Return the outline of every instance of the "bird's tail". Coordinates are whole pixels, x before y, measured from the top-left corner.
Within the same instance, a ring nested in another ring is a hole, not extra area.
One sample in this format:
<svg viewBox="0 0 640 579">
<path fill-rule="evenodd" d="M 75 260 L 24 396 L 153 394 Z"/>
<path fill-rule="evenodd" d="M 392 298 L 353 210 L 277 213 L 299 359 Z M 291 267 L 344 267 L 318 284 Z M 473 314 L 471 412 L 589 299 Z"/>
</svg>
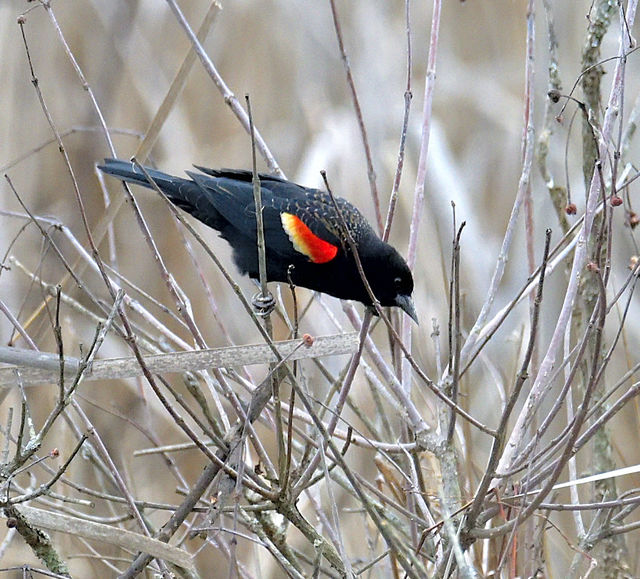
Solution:
<svg viewBox="0 0 640 579">
<path fill-rule="evenodd" d="M 213 193 L 215 189 L 214 179 L 208 178 L 212 182 L 208 184 L 202 182 L 173 176 L 144 167 L 149 176 L 174 205 L 186 211 L 207 225 L 221 232 L 228 223 L 221 215 L 212 201 Z M 104 164 L 97 167 L 106 174 L 114 176 L 124 181 L 140 185 L 152 189 L 154 188 L 140 168 L 132 162 L 115 159 L 105 159 Z"/>
<path fill-rule="evenodd" d="M 152 189 L 154 188 L 145 175 L 139 166 L 129 161 L 106 158 L 103 165 L 97 167 L 104 173 L 115 176 L 124 181 L 140 185 Z M 179 186 L 185 183 L 185 179 L 175 177 L 159 171 L 145 167 L 145 169 L 149 175 L 161 190 L 170 198 L 177 194 Z"/>
</svg>

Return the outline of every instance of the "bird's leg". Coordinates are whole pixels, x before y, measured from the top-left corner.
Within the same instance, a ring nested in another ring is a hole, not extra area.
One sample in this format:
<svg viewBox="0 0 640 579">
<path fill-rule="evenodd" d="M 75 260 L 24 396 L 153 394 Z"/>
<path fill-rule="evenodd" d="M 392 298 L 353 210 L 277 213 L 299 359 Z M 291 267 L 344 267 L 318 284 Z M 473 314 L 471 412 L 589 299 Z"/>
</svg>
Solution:
<svg viewBox="0 0 640 579">
<path fill-rule="evenodd" d="M 371 312 L 372 315 L 376 317 L 380 316 L 379 315 L 377 309 L 372 305 L 367 305 L 366 308 L 367 311 Z"/>
</svg>

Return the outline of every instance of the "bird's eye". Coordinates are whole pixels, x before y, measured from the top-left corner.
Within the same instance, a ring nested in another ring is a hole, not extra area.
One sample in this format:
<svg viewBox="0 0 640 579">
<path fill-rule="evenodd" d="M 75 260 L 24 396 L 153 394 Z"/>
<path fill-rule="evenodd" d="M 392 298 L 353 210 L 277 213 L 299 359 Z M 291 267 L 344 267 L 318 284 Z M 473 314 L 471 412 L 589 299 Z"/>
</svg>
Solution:
<svg viewBox="0 0 640 579">
<path fill-rule="evenodd" d="M 402 278 L 398 277 L 397 276 L 394 280 L 394 284 L 396 287 L 400 287 L 402 284 Z"/>
</svg>

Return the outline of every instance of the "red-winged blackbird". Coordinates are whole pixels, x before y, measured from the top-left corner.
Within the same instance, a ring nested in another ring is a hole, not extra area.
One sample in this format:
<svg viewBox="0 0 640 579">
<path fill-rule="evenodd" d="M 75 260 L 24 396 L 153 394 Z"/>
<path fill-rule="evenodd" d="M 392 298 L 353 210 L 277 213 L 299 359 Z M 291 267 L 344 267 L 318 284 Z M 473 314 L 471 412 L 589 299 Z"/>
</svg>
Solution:
<svg viewBox="0 0 640 579">
<path fill-rule="evenodd" d="M 366 305 L 373 304 L 363 283 L 349 245 L 345 240 L 338 215 L 329 194 L 319 190 L 304 187 L 272 175 L 260 174 L 268 281 L 288 282 L 290 277 L 293 284 L 340 298 L 359 301 Z M 190 180 L 172 176 L 147 168 L 150 176 L 173 203 L 218 232 L 232 246 L 234 260 L 241 272 L 259 278 L 256 217 L 251 171 L 225 169 L 217 170 L 197 167 L 203 174 L 187 171 Z M 335 198 L 356 246 L 364 272 L 373 292 L 382 306 L 398 306 L 417 322 L 417 315 L 412 301 L 413 279 L 406 262 L 394 248 L 380 239 L 358 209 L 344 199 Z M 100 169 L 125 181 L 152 188 L 142 171 L 131 162 L 107 158 Z"/>
</svg>

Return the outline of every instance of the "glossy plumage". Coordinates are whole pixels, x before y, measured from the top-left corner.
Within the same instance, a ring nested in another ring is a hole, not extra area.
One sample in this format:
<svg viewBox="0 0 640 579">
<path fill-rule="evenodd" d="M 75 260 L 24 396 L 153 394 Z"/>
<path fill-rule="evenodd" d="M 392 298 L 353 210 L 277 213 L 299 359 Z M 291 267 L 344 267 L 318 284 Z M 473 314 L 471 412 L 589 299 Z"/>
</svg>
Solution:
<svg viewBox="0 0 640 579">
<path fill-rule="evenodd" d="M 292 264 L 291 277 L 293 284 L 344 299 L 357 300 L 368 306 L 372 303 L 360 276 L 352 253 L 344 237 L 337 212 L 329 195 L 323 191 L 304 187 L 272 175 L 260 174 L 268 281 L 288 282 L 288 268 Z M 232 247 L 234 260 L 241 272 L 259 278 L 255 208 L 251 171 L 225 169 L 217 170 L 197 167 L 202 173 L 186 172 L 190 179 L 180 178 L 147 168 L 150 176 L 173 203 L 218 232 Z M 344 199 L 336 198 L 340 211 L 355 242 L 362 265 L 371 288 L 382 306 L 399 306 L 417 322 L 412 300 L 413 280 L 407 264 L 397 251 L 378 237 L 358 209 Z M 125 181 L 152 188 L 142 171 L 130 162 L 107 158 L 100 169 Z"/>
</svg>

